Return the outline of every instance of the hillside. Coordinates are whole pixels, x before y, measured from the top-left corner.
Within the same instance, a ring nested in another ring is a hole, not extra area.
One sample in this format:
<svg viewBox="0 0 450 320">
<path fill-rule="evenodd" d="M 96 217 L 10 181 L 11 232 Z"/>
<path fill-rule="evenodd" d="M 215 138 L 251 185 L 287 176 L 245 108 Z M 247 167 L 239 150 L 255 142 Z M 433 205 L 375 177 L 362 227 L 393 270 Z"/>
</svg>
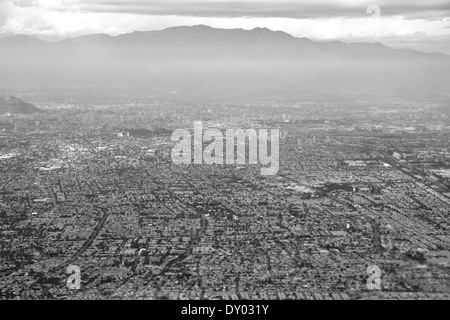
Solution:
<svg viewBox="0 0 450 320">
<path fill-rule="evenodd" d="M 0 114 L 8 113 L 17 114 L 26 114 L 37 113 L 42 112 L 42 110 L 31 104 L 25 102 L 15 97 L 9 96 L 5 96 L 7 97 L 0 97 Z"/>
</svg>

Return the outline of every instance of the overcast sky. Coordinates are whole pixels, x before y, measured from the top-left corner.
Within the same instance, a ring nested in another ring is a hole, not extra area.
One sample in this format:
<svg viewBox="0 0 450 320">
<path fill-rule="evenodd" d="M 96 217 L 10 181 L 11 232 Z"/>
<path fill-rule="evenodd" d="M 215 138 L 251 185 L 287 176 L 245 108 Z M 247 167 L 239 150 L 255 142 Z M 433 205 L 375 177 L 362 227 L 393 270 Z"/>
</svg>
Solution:
<svg viewBox="0 0 450 320">
<path fill-rule="evenodd" d="M 376 0 L 372 1 L 356 0 L 235 0 L 228 1 L 214 0 L 15 0 L 0 0 L 0 35 L 28 34 L 47 39 L 60 39 L 95 33 L 105 33 L 114 35 L 136 31 L 158 30 L 173 26 L 202 24 L 214 27 L 252 29 L 256 27 L 264 27 L 274 30 L 281 30 L 300 37 L 307 37 L 314 40 L 341 40 L 346 42 L 377 41 L 396 48 L 410 48 L 428 52 L 435 51 L 450 54 L 450 0 Z M 367 8 L 372 5 L 377 5 L 380 9 L 380 18 L 377 17 L 377 10 L 367 14 Z"/>
</svg>

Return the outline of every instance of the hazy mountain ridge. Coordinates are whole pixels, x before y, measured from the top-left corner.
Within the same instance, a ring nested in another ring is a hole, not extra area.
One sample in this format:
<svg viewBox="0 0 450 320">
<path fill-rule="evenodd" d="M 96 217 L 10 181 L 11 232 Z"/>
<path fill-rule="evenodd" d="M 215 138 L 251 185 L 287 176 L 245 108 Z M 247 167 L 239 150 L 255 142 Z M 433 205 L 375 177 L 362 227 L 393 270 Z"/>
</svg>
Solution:
<svg viewBox="0 0 450 320">
<path fill-rule="evenodd" d="M 51 86 L 96 86 L 134 89 L 138 87 L 147 88 L 155 87 L 170 91 L 189 91 L 210 90 L 252 92 L 251 94 L 265 93 L 270 89 L 274 94 L 305 91 L 322 92 L 349 92 L 353 91 L 389 92 L 396 94 L 432 95 L 450 92 L 445 83 L 450 83 L 450 56 L 438 53 L 423 53 L 411 50 L 395 50 L 378 43 L 315 42 L 305 38 L 296 38 L 284 32 L 260 28 L 251 30 L 235 29 L 216 29 L 204 26 L 170 28 L 161 31 L 139 32 L 115 36 L 101 34 L 91 35 L 55 42 L 44 41 L 26 36 L 0 38 L 0 85 Z"/>
<path fill-rule="evenodd" d="M 137 32 L 115 36 L 111 36 L 104 34 L 95 34 L 54 42 L 41 40 L 30 36 L 22 35 L 0 38 L 0 45 L 3 49 L 16 46 L 17 49 L 34 46 L 48 53 L 64 52 L 70 55 L 75 55 L 81 52 L 85 53 L 102 51 L 113 57 L 117 54 L 118 49 L 131 55 L 135 53 L 130 49 L 149 49 L 152 54 L 166 50 L 171 51 L 174 57 L 182 56 L 189 49 L 195 49 L 197 54 L 208 52 L 220 51 L 224 54 L 242 58 L 253 58 L 264 57 L 268 52 L 260 51 L 260 49 L 272 50 L 270 56 L 276 57 L 276 53 L 293 58 L 325 58 L 329 59 L 356 58 L 365 59 L 370 58 L 435 59 L 450 60 L 450 56 L 440 53 L 427 53 L 406 49 L 392 49 L 379 43 L 346 43 L 338 41 L 324 42 L 315 42 L 306 38 L 297 38 L 287 33 L 280 31 L 274 31 L 264 28 L 257 28 L 252 30 L 236 29 L 217 29 L 200 25 L 191 27 L 174 27 L 159 31 Z M 183 49 L 184 53 L 174 50 Z"/>
</svg>

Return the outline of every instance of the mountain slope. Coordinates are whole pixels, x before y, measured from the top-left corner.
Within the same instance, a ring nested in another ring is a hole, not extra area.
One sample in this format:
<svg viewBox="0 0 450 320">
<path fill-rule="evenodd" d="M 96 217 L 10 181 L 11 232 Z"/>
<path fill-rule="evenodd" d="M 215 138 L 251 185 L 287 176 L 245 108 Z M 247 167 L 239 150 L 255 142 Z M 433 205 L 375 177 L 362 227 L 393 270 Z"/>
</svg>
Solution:
<svg viewBox="0 0 450 320">
<path fill-rule="evenodd" d="M 38 113 L 42 112 L 42 110 L 31 104 L 25 102 L 15 97 L 11 96 L 8 96 L 4 97 L 0 97 L 0 114 L 9 113 L 7 112 L 14 114 L 25 114 Z"/>
</svg>

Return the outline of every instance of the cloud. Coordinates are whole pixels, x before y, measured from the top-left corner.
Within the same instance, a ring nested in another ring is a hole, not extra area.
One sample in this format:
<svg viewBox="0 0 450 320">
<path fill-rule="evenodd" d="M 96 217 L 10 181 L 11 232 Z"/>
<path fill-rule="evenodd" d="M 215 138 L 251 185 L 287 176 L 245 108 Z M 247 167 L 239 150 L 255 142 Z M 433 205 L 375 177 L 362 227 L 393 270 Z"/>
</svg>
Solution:
<svg viewBox="0 0 450 320">
<path fill-rule="evenodd" d="M 164 1 L 126 0 L 101 0 L 93 1 L 81 0 L 77 2 L 82 10 L 98 12 L 115 12 L 154 15 L 169 15 L 211 17 L 273 17 L 311 19 L 322 18 L 343 17 L 354 18 L 364 16 L 369 5 L 378 5 L 383 15 L 388 16 L 400 15 L 406 18 L 414 18 L 435 19 L 450 16 L 450 3 L 446 0 L 412 0 L 408 1 L 404 0 L 391 1 L 385 0 L 372 1 L 358 0 L 342 0 L 338 1 L 324 0 L 305 0 L 301 1 L 277 0 L 266 1 L 262 0 L 225 0 L 168 0 Z"/>
</svg>

